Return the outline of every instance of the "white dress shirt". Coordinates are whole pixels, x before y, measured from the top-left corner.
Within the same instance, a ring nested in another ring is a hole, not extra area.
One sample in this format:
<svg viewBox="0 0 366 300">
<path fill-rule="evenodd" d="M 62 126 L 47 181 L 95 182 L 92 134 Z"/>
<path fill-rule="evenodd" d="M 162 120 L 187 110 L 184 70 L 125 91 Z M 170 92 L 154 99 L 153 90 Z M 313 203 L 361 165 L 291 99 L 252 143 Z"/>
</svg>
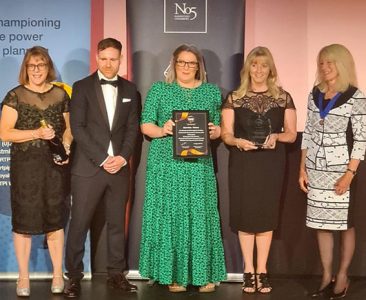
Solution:
<svg viewBox="0 0 366 300">
<path fill-rule="evenodd" d="M 101 85 L 102 89 L 104 98 L 107 111 L 108 119 L 111 130 L 112 126 L 113 120 L 116 107 L 117 96 L 118 88 L 110 84 L 103 84 Z M 112 80 L 116 80 L 119 78 L 116 76 L 111 79 L 105 78 L 102 73 L 98 70 L 98 73 L 99 79 Z M 110 140 L 108 151 L 109 156 L 114 156 L 112 144 L 112 142 Z"/>
</svg>

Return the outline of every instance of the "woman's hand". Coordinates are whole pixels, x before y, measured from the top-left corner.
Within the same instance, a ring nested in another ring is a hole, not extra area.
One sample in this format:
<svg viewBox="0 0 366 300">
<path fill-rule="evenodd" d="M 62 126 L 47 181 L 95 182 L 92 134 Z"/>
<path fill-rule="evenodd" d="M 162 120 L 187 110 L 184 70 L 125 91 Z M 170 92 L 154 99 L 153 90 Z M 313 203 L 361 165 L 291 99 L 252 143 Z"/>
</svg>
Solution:
<svg viewBox="0 0 366 300">
<path fill-rule="evenodd" d="M 275 149 L 277 140 L 278 140 L 278 134 L 276 133 L 272 133 L 274 134 L 270 134 L 267 138 L 264 144 L 263 145 L 263 149 Z"/>
<path fill-rule="evenodd" d="M 55 137 L 55 131 L 54 131 L 52 126 L 48 125 L 48 127 L 47 128 L 41 127 L 36 130 L 36 135 L 39 139 L 50 140 Z"/>
<path fill-rule="evenodd" d="M 70 145 L 66 143 L 63 143 L 63 146 L 67 155 L 69 156 L 70 154 Z M 66 160 L 61 162 L 54 160 L 54 163 L 58 165 L 64 165 L 69 163 L 69 158 Z"/>
<path fill-rule="evenodd" d="M 335 192 L 337 195 L 341 195 L 345 193 L 349 188 L 352 180 L 354 176 L 352 173 L 348 172 L 347 172 L 339 178 L 336 182 L 334 186 L 335 190 Z"/>
<path fill-rule="evenodd" d="M 209 124 L 208 122 L 209 131 L 209 135 L 211 140 L 217 139 L 219 136 L 220 138 L 221 130 L 220 126 L 218 126 L 214 125 L 211 121 Z"/>
<path fill-rule="evenodd" d="M 301 190 L 304 191 L 306 193 L 308 193 L 307 184 L 308 186 L 308 176 L 306 170 L 304 168 L 300 168 L 299 177 L 299 182 L 298 180 Z"/>
<path fill-rule="evenodd" d="M 236 140 L 236 144 L 237 148 L 241 151 L 246 151 L 255 150 L 259 148 L 254 144 L 254 143 L 250 141 L 245 139 L 237 138 Z"/>
<path fill-rule="evenodd" d="M 173 133 L 173 126 L 175 126 L 175 124 L 170 118 L 163 126 L 162 128 L 161 126 L 161 136 L 164 137 L 168 135 L 172 135 Z"/>
<path fill-rule="evenodd" d="M 71 146 L 68 144 L 64 142 L 63 143 L 63 144 L 65 151 L 67 155 L 70 155 L 70 151 L 71 153 L 70 148 Z"/>
<path fill-rule="evenodd" d="M 58 165 L 64 165 L 69 163 L 69 158 L 66 160 L 61 162 L 54 160 L 54 163 Z"/>
</svg>

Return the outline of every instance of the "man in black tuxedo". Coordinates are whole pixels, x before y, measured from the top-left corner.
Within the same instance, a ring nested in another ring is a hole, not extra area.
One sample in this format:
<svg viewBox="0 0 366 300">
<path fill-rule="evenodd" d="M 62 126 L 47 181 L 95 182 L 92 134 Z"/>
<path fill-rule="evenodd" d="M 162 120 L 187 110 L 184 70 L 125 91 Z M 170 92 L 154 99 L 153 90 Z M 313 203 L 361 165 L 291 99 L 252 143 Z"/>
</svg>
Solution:
<svg viewBox="0 0 366 300">
<path fill-rule="evenodd" d="M 112 38 L 106 38 L 99 42 L 96 57 L 98 69 L 95 73 L 75 83 L 73 89 L 70 112 L 71 127 L 75 143 L 75 148 L 73 156 L 71 185 L 72 195 L 71 219 L 67 238 L 65 262 L 69 281 L 64 291 L 65 297 L 77 297 L 81 291 L 80 281 L 83 277 L 83 266 L 84 244 L 91 221 L 97 206 L 101 201 L 105 201 L 105 212 L 107 228 L 108 274 L 107 285 L 126 291 L 136 291 L 137 287 L 129 283 L 125 276 L 126 266 L 124 225 L 125 221 L 125 208 L 129 193 L 129 159 L 133 153 L 138 132 L 137 93 L 135 85 L 117 75 L 120 66 L 122 46 L 120 42 Z"/>
</svg>

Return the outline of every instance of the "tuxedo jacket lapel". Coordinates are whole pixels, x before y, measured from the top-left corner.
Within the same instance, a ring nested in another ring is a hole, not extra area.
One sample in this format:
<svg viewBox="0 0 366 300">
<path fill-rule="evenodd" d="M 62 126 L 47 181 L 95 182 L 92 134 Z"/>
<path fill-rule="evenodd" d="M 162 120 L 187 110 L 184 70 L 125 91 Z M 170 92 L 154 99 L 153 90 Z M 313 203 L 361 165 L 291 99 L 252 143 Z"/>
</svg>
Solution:
<svg viewBox="0 0 366 300">
<path fill-rule="evenodd" d="M 123 88 L 123 84 L 122 80 L 118 79 L 118 89 L 117 93 L 116 104 L 114 116 L 112 124 L 112 126 L 111 131 L 115 127 L 118 119 L 118 117 L 120 113 L 122 97 Z"/>
<path fill-rule="evenodd" d="M 103 119 L 108 127 L 109 129 L 109 124 L 107 111 L 105 102 L 102 89 L 99 80 L 97 73 L 96 73 L 94 77 L 94 87 L 99 108 L 100 108 Z"/>
</svg>

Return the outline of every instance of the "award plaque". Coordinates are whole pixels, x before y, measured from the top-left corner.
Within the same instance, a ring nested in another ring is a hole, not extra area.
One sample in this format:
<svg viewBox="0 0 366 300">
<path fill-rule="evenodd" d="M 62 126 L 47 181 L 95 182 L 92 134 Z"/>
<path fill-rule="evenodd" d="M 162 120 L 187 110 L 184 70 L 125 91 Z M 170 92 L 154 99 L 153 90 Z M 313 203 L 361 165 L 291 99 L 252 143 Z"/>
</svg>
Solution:
<svg viewBox="0 0 366 300">
<path fill-rule="evenodd" d="M 173 120 L 175 124 L 173 131 L 173 154 L 175 158 L 191 158 L 206 157 L 210 155 L 209 132 L 208 128 L 209 116 L 208 111 L 204 110 L 189 110 L 185 111 L 179 110 L 173 110 Z"/>
<path fill-rule="evenodd" d="M 271 133 L 271 124 L 270 119 L 261 114 L 257 114 L 250 117 L 247 124 L 248 126 L 248 139 L 253 142 L 256 146 L 261 147 L 262 147 L 265 142 L 267 138 Z"/>
</svg>

